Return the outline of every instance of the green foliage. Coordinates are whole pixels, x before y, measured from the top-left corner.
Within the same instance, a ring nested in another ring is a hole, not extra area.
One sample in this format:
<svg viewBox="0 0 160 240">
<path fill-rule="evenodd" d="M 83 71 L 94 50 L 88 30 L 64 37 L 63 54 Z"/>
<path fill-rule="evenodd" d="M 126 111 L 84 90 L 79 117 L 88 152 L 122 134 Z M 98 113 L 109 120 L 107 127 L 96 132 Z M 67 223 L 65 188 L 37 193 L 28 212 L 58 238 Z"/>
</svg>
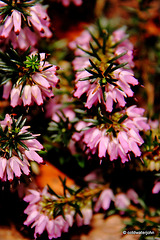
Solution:
<svg viewBox="0 0 160 240">
<path fill-rule="evenodd" d="M 72 135 L 75 130 L 74 127 L 74 123 L 70 122 L 68 118 L 64 115 L 63 111 L 64 110 L 60 111 L 61 115 L 57 113 L 56 113 L 59 118 L 59 121 L 57 122 L 53 120 L 49 124 L 48 130 L 51 138 L 53 142 L 62 143 L 65 145 L 63 146 L 67 146 L 70 140 Z"/>
<path fill-rule="evenodd" d="M 46 197 L 43 202 L 43 208 L 46 209 L 50 209 L 50 213 L 51 211 L 53 215 L 53 218 L 55 218 L 60 215 L 61 215 L 65 218 L 65 212 L 66 214 L 68 210 L 74 210 L 75 214 L 79 214 L 82 218 L 83 216 L 81 210 L 82 208 L 87 206 L 88 204 L 90 207 L 94 197 L 99 195 L 103 188 L 104 187 L 97 187 L 96 191 L 95 189 L 93 190 L 88 188 L 80 187 L 75 186 L 71 188 L 66 185 L 66 178 L 62 179 L 63 178 L 59 177 L 63 187 L 63 195 L 61 195 L 57 194 L 48 184 L 48 191 L 51 195 L 56 196 L 54 200 L 49 199 Z"/>
<path fill-rule="evenodd" d="M 24 63 L 26 66 L 26 68 L 31 68 L 34 73 L 36 70 L 39 70 L 40 60 L 40 59 L 39 55 L 33 55 L 31 56 L 26 56 L 26 61 L 24 61 Z"/>
</svg>

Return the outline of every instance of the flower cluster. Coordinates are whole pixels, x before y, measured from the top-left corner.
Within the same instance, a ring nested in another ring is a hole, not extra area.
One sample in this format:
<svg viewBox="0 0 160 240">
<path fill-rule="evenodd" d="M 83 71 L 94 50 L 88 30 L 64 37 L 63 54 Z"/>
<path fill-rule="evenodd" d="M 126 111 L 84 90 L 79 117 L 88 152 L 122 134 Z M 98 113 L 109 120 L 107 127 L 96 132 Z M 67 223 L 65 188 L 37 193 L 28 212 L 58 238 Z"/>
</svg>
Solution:
<svg viewBox="0 0 160 240">
<path fill-rule="evenodd" d="M 61 216 L 57 216 L 54 220 L 52 217 L 52 213 L 50 213 L 50 209 L 47 210 L 47 206 L 45 210 L 44 203 L 44 197 L 50 199 L 50 202 L 54 201 L 54 197 L 53 199 L 45 190 L 41 193 L 35 190 L 30 190 L 30 194 L 25 197 L 24 200 L 25 201 L 29 203 L 28 207 L 25 209 L 24 213 L 28 215 L 28 216 L 24 224 L 28 226 L 33 222 L 32 227 L 35 227 L 35 232 L 34 237 L 36 238 L 38 234 L 42 234 L 45 229 L 47 230 L 49 239 L 56 238 L 60 237 L 62 232 L 64 232 L 68 231 L 69 223 Z"/>
<path fill-rule="evenodd" d="M 49 239 L 61 237 L 62 232 L 67 232 L 74 222 L 79 226 L 91 224 L 90 223 L 93 213 L 93 211 L 98 212 L 101 208 L 104 210 L 108 210 L 110 207 L 111 201 L 113 201 L 116 209 L 118 209 L 123 215 L 123 211 L 127 209 L 130 204 L 130 200 L 136 204 L 140 203 L 139 202 L 137 193 L 133 189 L 129 189 L 126 193 L 118 193 L 114 195 L 113 191 L 109 188 L 106 189 L 105 184 L 104 186 L 96 185 L 98 186 L 92 189 L 87 188 L 82 190 L 78 189 L 76 192 L 72 187 L 72 189 L 67 187 L 70 193 L 62 197 L 63 196 L 57 195 L 49 186 L 49 189 L 45 188 L 40 192 L 36 190 L 29 190 L 29 194 L 24 197 L 24 202 L 25 200 L 29 204 L 25 210 L 24 213 L 28 215 L 27 219 L 25 220 L 24 224 L 28 226 L 32 224 L 31 228 L 35 227 L 35 231 L 34 235 L 35 239 L 38 235 L 40 235 L 46 230 L 48 234 Z M 94 206 L 93 210 L 91 206 L 91 201 Z M 67 188 L 65 184 L 64 189 Z"/>
<path fill-rule="evenodd" d="M 39 156 L 37 152 L 43 149 L 43 147 L 39 142 L 39 141 L 35 139 L 37 135 L 31 133 L 27 130 L 30 126 L 24 126 L 26 119 L 22 120 L 22 117 L 17 118 L 19 119 L 14 119 L 13 117 L 8 114 L 7 113 L 4 119 L 5 120 L 0 121 L 0 178 L 4 181 L 8 181 L 6 180 L 12 181 L 14 178 L 14 176 L 19 178 L 22 174 L 23 173 L 27 176 L 30 172 L 30 168 L 29 170 L 30 165 L 29 161 L 35 161 L 38 163 L 42 163 L 43 161 L 42 157 Z"/>
<path fill-rule="evenodd" d="M 77 71 L 76 76 L 76 90 L 73 96 L 80 98 L 84 93 L 87 98 L 85 106 L 90 109 L 93 105 L 104 104 L 107 112 L 112 112 L 113 108 L 113 103 L 117 103 L 117 106 L 124 107 L 126 103 L 125 98 L 128 97 L 133 97 L 133 92 L 130 85 L 134 86 L 138 84 L 138 80 L 134 76 L 133 72 L 130 68 L 134 66 L 133 59 L 133 46 L 129 40 L 125 39 L 126 35 L 124 29 L 119 29 L 115 31 L 111 35 L 107 32 L 103 34 L 103 37 L 96 38 L 93 34 L 89 34 L 86 30 L 73 42 L 69 44 L 70 48 L 75 49 L 75 53 L 76 57 L 73 62 L 73 68 Z M 76 49 L 76 45 L 78 45 L 79 49 Z M 83 41 L 80 40 L 83 38 Z"/>
<path fill-rule="evenodd" d="M 114 195 L 112 190 L 110 189 L 106 189 L 102 191 L 95 205 L 94 210 L 96 212 L 98 212 L 100 209 L 101 208 L 104 210 L 108 210 L 110 206 L 111 202 L 112 201 L 113 201 L 116 208 L 122 211 L 120 212 L 123 213 L 123 210 L 127 209 L 130 204 L 130 199 L 133 203 L 138 204 L 139 200 L 138 199 L 138 195 L 133 189 L 129 189 L 126 193 L 118 193 L 115 195 Z"/>
<path fill-rule="evenodd" d="M 40 235 L 46 230 L 48 234 L 49 239 L 61 237 L 62 232 L 68 232 L 69 227 L 73 226 L 74 221 L 74 217 L 76 217 L 76 222 L 78 226 L 85 225 L 89 224 L 92 217 L 92 212 L 91 205 L 86 204 L 81 206 L 79 210 L 79 214 L 76 214 L 75 207 L 79 208 L 75 201 L 75 198 L 68 194 L 67 197 L 61 197 L 57 195 L 49 193 L 45 187 L 42 192 L 34 190 L 29 190 L 29 195 L 24 196 L 24 201 L 28 202 L 29 204 L 25 210 L 24 213 L 28 215 L 28 216 L 24 224 L 28 226 L 32 224 L 31 228 L 35 227 L 35 231 L 34 235 L 35 239 L 38 235 Z M 61 209 L 63 212 L 62 214 Z"/>
<path fill-rule="evenodd" d="M 45 8 L 43 8 L 41 4 L 35 2 L 38 2 L 36 1 L 18 1 L 10 0 L 8 1 L 0 1 L 1 21 L 3 23 L 0 28 L 0 39 L 2 40 L 6 39 L 5 43 L 10 42 L 11 42 L 14 48 L 17 48 L 25 50 L 26 49 L 30 46 L 35 46 L 38 40 L 37 32 L 40 37 L 45 37 L 49 38 L 53 35 L 49 29 L 50 24 L 50 20 L 48 16 Z M 32 28 L 34 31 L 30 30 Z"/>
<path fill-rule="evenodd" d="M 106 111 L 111 112 L 112 112 L 113 108 L 113 104 L 114 102 L 118 104 L 118 106 L 123 107 L 126 105 L 125 97 L 131 97 L 133 96 L 133 92 L 130 87 L 130 84 L 134 86 L 138 84 L 138 82 L 136 78 L 134 78 L 133 74 L 131 71 L 122 69 L 118 69 L 116 70 L 115 70 L 112 76 L 116 80 L 112 82 L 111 83 L 104 78 L 103 73 L 102 76 L 102 81 L 97 80 L 93 82 L 89 81 L 82 81 L 82 78 L 92 78 L 92 76 L 89 72 L 83 71 L 77 73 L 76 76 L 76 90 L 74 94 L 74 96 L 80 98 L 84 92 L 87 96 L 87 100 L 85 106 L 86 107 L 90 109 L 93 105 L 97 105 L 98 103 L 103 104 L 105 105 L 106 109 Z M 90 66 L 88 63 L 88 68 L 90 68 Z"/>
<path fill-rule="evenodd" d="M 108 116 L 108 119 L 106 116 L 102 116 L 102 112 L 100 118 L 94 119 L 89 123 L 85 122 L 86 121 L 81 121 L 76 124 L 77 133 L 74 133 L 72 137 L 75 141 L 82 141 L 84 144 L 84 148 L 88 147 L 87 148 L 87 152 L 94 154 L 98 151 L 99 158 L 107 157 L 106 156 L 107 153 L 111 161 L 116 160 L 119 156 L 123 163 L 130 159 L 130 152 L 134 153 L 135 157 L 140 156 L 141 152 L 139 146 L 143 145 L 143 140 L 138 131 L 146 130 L 150 129 L 147 123 L 147 118 L 143 117 L 144 109 L 136 107 L 137 106 L 133 105 L 121 111 L 113 113 L 113 114 Z"/>
<path fill-rule="evenodd" d="M 107 30 L 107 26 L 103 26 L 99 25 L 97 30 L 96 26 L 95 25 L 94 27 L 92 25 L 88 27 L 88 30 L 84 30 L 75 40 L 69 43 L 69 47 L 73 50 L 76 57 L 73 62 L 73 66 L 75 70 L 82 69 L 83 64 L 85 66 L 84 62 L 88 60 L 88 55 L 95 57 L 103 57 L 100 61 L 105 61 L 106 59 L 111 60 L 113 56 L 117 57 L 115 60 L 119 63 L 126 63 L 127 61 L 127 66 L 131 68 L 134 67 L 133 56 L 133 45 L 127 38 L 128 36 L 125 31 L 126 29 L 123 27 L 112 32 L 111 34 L 109 30 Z M 97 50 L 97 55 L 94 55 L 94 53 L 89 51 L 94 48 Z"/>
<path fill-rule="evenodd" d="M 12 58 L 12 54 L 16 52 L 11 50 L 11 59 L 8 59 L 7 55 L 1 53 L 1 57 L 3 64 L 1 64 L 0 69 L 2 73 L 2 78 L 1 85 L 3 85 L 3 98 L 7 100 L 10 96 L 10 103 L 13 108 L 18 105 L 22 105 L 27 106 L 33 105 L 34 101 L 38 105 L 42 105 L 44 100 L 47 98 L 50 98 L 54 96 L 53 92 L 53 88 L 57 87 L 59 80 L 56 72 L 58 67 L 54 65 L 50 65 L 46 60 L 46 54 L 42 53 L 38 54 L 39 53 L 34 52 L 26 56 L 26 53 L 20 56 L 16 53 L 16 57 Z M 5 69 L 11 69 L 6 74 Z"/>
</svg>

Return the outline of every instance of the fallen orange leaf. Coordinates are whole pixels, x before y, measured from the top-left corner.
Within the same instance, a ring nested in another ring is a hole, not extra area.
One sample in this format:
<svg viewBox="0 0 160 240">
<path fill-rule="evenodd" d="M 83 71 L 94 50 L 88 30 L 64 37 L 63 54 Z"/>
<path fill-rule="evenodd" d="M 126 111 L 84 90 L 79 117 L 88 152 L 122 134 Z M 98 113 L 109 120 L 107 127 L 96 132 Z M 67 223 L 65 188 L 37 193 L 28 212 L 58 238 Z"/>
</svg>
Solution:
<svg viewBox="0 0 160 240">
<path fill-rule="evenodd" d="M 50 163 L 48 162 L 45 163 L 47 164 L 40 166 L 40 173 L 36 178 L 35 180 L 39 188 L 43 189 L 47 184 L 58 194 L 62 195 L 63 193 L 63 189 L 62 184 L 59 178 L 60 176 L 63 180 L 65 177 L 67 178 L 66 183 L 67 187 L 68 186 L 74 185 L 74 181 L 70 178 L 68 177 L 62 172 Z"/>
</svg>

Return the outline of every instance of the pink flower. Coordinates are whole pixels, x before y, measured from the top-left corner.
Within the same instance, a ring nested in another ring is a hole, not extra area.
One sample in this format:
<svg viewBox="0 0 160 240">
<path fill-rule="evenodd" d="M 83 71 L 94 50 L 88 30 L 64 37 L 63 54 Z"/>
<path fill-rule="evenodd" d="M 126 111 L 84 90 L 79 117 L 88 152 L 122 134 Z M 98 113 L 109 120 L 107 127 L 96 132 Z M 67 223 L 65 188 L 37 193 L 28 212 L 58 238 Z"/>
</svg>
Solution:
<svg viewBox="0 0 160 240">
<path fill-rule="evenodd" d="M 6 175 L 4 174 L 6 169 L 7 163 L 7 159 L 3 157 L 0 157 L 0 178 L 5 180 L 6 179 Z"/>
<path fill-rule="evenodd" d="M 20 178 L 23 172 L 26 176 L 27 175 L 30 173 L 29 164 L 27 160 L 25 158 L 23 161 L 16 156 L 12 156 L 14 157 L 8 159 L 4 158 L 0 158 L 0 164 L 2 168 L 0 172 L 0 177 L 2 181 L 7 181 L 7 180 L 11 181 L 16 177 Z"/>
<path fill-rule="evenodd" d="M 4 120 L 0 121 L 0 124 L 3 130 L 4 131 L 7 126 L 10 131 L 13 122 L 11 116 L 8 114 L 6 114 Z"/>
<path fill-rule="evenodd" d="M 63 105 L 66 103 L 71 103 L 71 100 L 73 99 L 60 99 L 60 98 L 58 95 L 53 98 L 55 99 L 50 99 L 47 104 L 46 107 L 46 117 L 51 117 L 51 119 L 57 122 L 61 121 L 60 120 L 60 116 L 64 121 L 64 116 L 70 120 L 68 121 L 72 121 L 75 117 L 75 113 L 72 108 L 74 108 L 70 105 L 66 107 Z"/>
<path fill-rule="evenodd" d="M 90 33 L 86 30 L 84 30 L 76 39 L 69 43 L 69 47 L 73 50 L 76 52 L 74 52 L 76 56 L 83 56 L 85 55 L 84 51 L 80 50 L 82 49 L 77 48 L 77 46 L 81 46 L 81 48 L 83 48 L 85 50 L 89 50 L 89 43 L 91 40 L 92 39 Z M 84 57 L 79 57 L 81 58 L 74 58 L 76 59 L 80 59 L 78 60 L 84 59 L 82 58 Z M 85 56 L 84 58 L 85 59 Z"/>
<path fill-rule="evenodd" d="M 29 202 L 31 205 L 36 203 L 40 201 L 41 197 L 40 192 L 36 191 L 37 190 L 30 189 L 29 192 L 31 194 L 29 194 L 24 197 L 24 201 Z"/>
<path fill-rule="evenodd" d="M 18 49 L 27 50 L 31 45 L 31 49 L 32 51 L 36 50 L 34 48 L 36 45 L 38 41 L 38 37 L 36 33 L 31 31 L 30 28 L 27 27 L 27 26 L 22 29 L 21 30 L 18 36 L 14 33 L 16 32 L 11 31 L 10 35 L 8 36 L 8 40 L 13 43 L 12 44 L 14 49 Z M 7 45 L 6 41 L 5 42 Z"/>
<path fill-rule="evenodd" d="M 36 102 L 37 105 L 42 105 L 43 103 L 43 97 L 41 93 L 41 89 L 36 85 L 33 85 L 31 88 L 31 95 L 34 102 Z"/>
<path fill-rule="evenodd" d="M 61 237 L 62 232 L 61 231 L 61 227 L 58 223 L 58 222 L 52 219 L 48 221 L 46 225 L 46 229 L 48 233 L 48 238 L 50 239 L 57 238 Z"/>
<path fill-rule="evenodd" d="M 30 16 L 27 17 L 27 21 L 30 23 L 31 23 L 35 30 L 37 30 L 40 34 L 41 37 L 45 37 L 50 38 L 52 35 L 48 27 L 50 26 L 50 20 L 45 9 L 43 8 L 41 4 L 38 3 L 31 7 L 30 8 Z"/>
<path fill-rule="evenodd" d="M 130 67 L 134 67 L 133 56 L 133 44 L 127 39 L 125 39 L 127 36 L 126 32 L 125 34 L 125 29 L 123 28 L 121 28 L 113 32 L 113 42 L 118 43 L 116 42 L 123 41 L 116 47 L 115 51 L 115 55 L 118 55 L 127 51 L 127 53 L 123 56 L 118 59 L 118 62 L 121 63 L 128 62 L 128 64 Z M 124 38 L 124 41 L 121 40 L 123 40 Z"/>
<path fill-rule="evenodd" d="M 49 239 L 61 237 L 62 233 L 64 232 L 68 232 L 69 229 L 73 224 L 75 220 L 78 226 L 85 225 L 89 225 L 92 217 L 92 210 L 89 202 L 85 204 L 80 207 L 80 210 L 83 216 L 83 217 L 76 213 L 74 208 L 70 207 L 69 204 L 64 205 L 63 207 L 64 217 L 60 214 L 60 215 L 54 217 L 53 213 L 55 205 L 57 207 L 60 199 L 54 195 L 51 195 L 47 190 L 47 188 L 45 188 L 41 191 L 33 190 L 29 190 L 29 194 L 24 197 L 24 202 L 25 200 L 28 204 L 27 208 L 23 212 L 28 215 L 26 220 L 25 220 L 24 224 L 28 226 L 31 225 L 31 228 L 35 227 L 34 234 L 35 239 L 37 235 L 41 235 L 44 231 L 47 231 Z M 68 197 L 70 200 L 70 195 L 68 195 L 66 198 Z M 74 218 L 75 214 L 76 214 L 76 219 Z M 63 199 L 62 197 L 61 200 Z"/>
<path fill-rule="evenodd" d="M 86 72 L 82 71 L 82 77 L 81 75 L 81 71 L 77 71 L 78 70 L 82 70 L 87 67 L 88 67 L 89 63 L 89 61 L 88 56 L 80 56 L 82 57 L 77 57 L 73 60 L 72 65 L 73 63 L 74 70 L 78 72 L 75 74 L 80 76 L 79 77 L 79 78 L 88 77 L 85 75 L 89 74 L 87 75 L 90 76 L 90 74 Z M 81 52 L 83 51 L 81 50 L 80 50 Z"/>
<path fill-rule="evenodd" d="M 128 198 L 136 204 L 140 203 L 139 202 L 138 198 L 138 194 L 132 189 L 129 189 L 126 194 Z"/>
<path fill-rule="evenodd" d="M 115 197 L 114 196 L 113 191 L 110 189 L 106 189 L 102 191 L 99 197 L 99 198 L 96 203 L 94 209 L 95 212 L 98 212 L 100 208 L 105 209 L 103 210 L 108 210 L 110 206 L 111 201 L 113 201 Z"/>
<path fill-rule="evenodd" d="M 76 216 L 77 227 L 78 225 L 79 227 L 83 225 L 89 225 L 92 218 L 93 213 L 91 208 L 85 207 L 81 209 L 81 212 L 83 216 L 82 218 L 78 213 Z"/>
<path fill-rule="evenodd" d="M 126 195 L 124 193 L 120 193 L 116 195 L 115 198 L 115 206 L 120 209 L 122 209 L 122 210 L 127 208 L 130 204 L 130 202 Z"/>
<path fill-rule="evenodd" d="M 158 120 L 150 120 L 149 118 L 149 124 L 152 129 L 158 129 L 160 124 Z"/>
<path fill-rule="evenodd" d="M 3 39 L 7 38 L 9 35 L 13 27 L 13 23 L 12 16 L 8 16 L 6 20 L 4 25 L 2 26 L 0 30 L 1 30 L 0 38 Z"/>
<path fill-rule="evenodd" d="M 76 6 L 80 6 L 82 4 L 82 0 L 57 0 L 58 2 L 62 2 L 62 4 L 66 7 L 68 7 L 71 2 L 73 2 Z"/>
<path fill-rule="evenodd" d="M 12 89 L 10 93 L 11 106 L 14 107 L 18 105 L 21 105 L 21 101 L 22 102 L 20 98 L 21 86 L 19 87 L 12 88 Z M 6 87 L 6 83 L 4 86 L 4 90 Z M 5 98 L 6 99 L 8 99 L 9 96 L 6 98 L 6 95 Z"/>
<path fill-rule="evenodd" d="M 49 220 L 50 219 L 46 216 L 42 214 L 40 214 L 39 218 L 36 220 L 32 226 L 33 227 L 35 227 L 34 237 L 37 238 L 37 234 L 40 235 L 44 232 L 45 229 Z"/>
<path fill-rule="evenodd" d="M 11 41 L 14 47 L 15 48 L 26 49 L 30 46 L 35 46 L 38 40 L 37 36 L 50 38 L 52 35 L 51 31 L 49 30 L 50 24 L 50 20 L 48 16 L 46 11 L 41 4 L 38 3 L 33 6 L 24 8 L 20 3 L 17 8 L 21 8 L 22 11 L 18 11 L 16 7 L 16 9 L 12 9 L 11 13 L 6 19 L 4 23 L 0 28 L 0 38 L 3 39 L 7 39 Z M 7 8 L 7 4 L 0 1 L 0 5 Z M 31 31 L 28 26 L 32 27 L 36 33 L 36 34 Z M 28 16 L 24 15 L 23 10 L 26 14 L 27 11 Z M 5 14 L 2 16 L 5 17 Z"/>
<path fill-rule="evenodd" d="M 24 223 L 24 225 L 27 225 L 28 226 L 32 223 L 37 219 L 39 218 L 40 214 L 37 210 L 33 210 L 30 215 L 29 215 Z"/>
<path fill-rule="evenodd" d="M 8 99 L 9 98 L 9 94 L 10 94 L 12 88 L 12 84 L 11 81 L 8 81 L 3 87 L 3 93 L 2 97 L 5 99 Z"/>
<path fill-rule="evenodd" d="M 0 177 L 2 181 L 7 181 L 7 180 L 11 181 L 16 177 L 20 178 L 21 174 L 29 175 L 30 171 L 30 161 L 35 161 L 39 163 L 43 162 L 42 156 L 41 158 L 36 151 L 39 151 L 43 149 L 43 146 L 35 139 L 33 138 L 37 136 L 30 133 L 26 130 L 30 127 L 28 126 L 23 126 L 22 128 L 18 128 L 18 125 L 16 131 L 18 131 L 16 134 L 15 131 L 12 119 L 7 113 L 3 121 L 0 121 L 0 126 L 1 124 L 2 129 L 6 136 L 6 140 L 7 142 L 9 138 L 10 139 L 10 144 L 9 144 L 4 148 L 5 140 L 1 141 L 1 137 L 0 140 L 0 148 L 4 149 L 3 150 L 1 153 L 0 162 Z M 18 141 L 15 150 L 14 148 L 15 140 L 16 142 L 18 138 L 19 139 Z M 28 136 L 25 134 L 29 134 L 29 139 L 24 136 Z M 10 145 L 11 143 L 11 149 L 12 149 L 10 154 Z M 24 141 L 22 138 L 26 138 Z M 15 122 L 17 121 L 16 119 Z M 27 148 L 28 150 L 25 149 Z"/>
<path fill-rule="evenodd" d="M 133 105 L 131 106 L 126 109 L 126 113 L 129 117 L 125 122 L 125 126 L 132 129 L 133 127 L 135 130 L 138 129 L 141 131 L 141 130 L 145 130 L 146 131 L 150 129 L 150 127 L 148 123 L 147 122 L 147 118 L 143 116 L 145 110 L 143 108 L 139 108 L 135 106 L 137 105 Z M 141 137 L 136 136 L 139 138 Z"/>
<path fill-rule="evenodd" d="M 118 79 L 117 86 L 119 86 L 119 88 L 123 90 L 123 91 L 127 96 L 131 97 L 133 96 L 133 92 L 130 88 L 130 85 L 134 86 L 138 84 L 138 80 L 135 78 L 134 77 L 133 73 L 130 71 L 129 70 L 117 69 L 115 72 L 114 70 L 115 78 Z"/>
<path fill-rule="evenodd" d="M 153 188 L 152 191 L 153 194 L 156 194 L 160 192 L 160 182 L 156 182 L 156 183 Z"/>
</svg>

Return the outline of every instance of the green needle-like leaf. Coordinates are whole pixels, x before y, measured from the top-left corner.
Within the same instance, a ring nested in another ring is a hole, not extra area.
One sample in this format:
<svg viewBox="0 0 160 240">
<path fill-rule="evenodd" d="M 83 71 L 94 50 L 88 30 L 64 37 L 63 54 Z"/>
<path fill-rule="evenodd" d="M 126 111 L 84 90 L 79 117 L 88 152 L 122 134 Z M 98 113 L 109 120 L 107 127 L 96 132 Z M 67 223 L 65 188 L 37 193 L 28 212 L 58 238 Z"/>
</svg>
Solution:
<svg viewBox="0 0 160 240">
<path fill-rule="evenodd" d="M 29 149 L 24 143 L 19 140 L 17 140 L 17 144 L 18 143 L 24 148 L 29 151 Z"/>
<path fill-rule="evenodd" d="M 23 161 L 23 157 L 20 151 L 18 150 L 20 149 L 17 149 L 17 153 L 20 159 Z"/>
<path fill-rule="evenodd" d="M 49 193 L 56 196 L 57 198 L 61 198 L 60 194 L 59 196 L 47 183 L 48 191 Z"/>
<path fill-rule="evenodd" d="M 10 146 L 9 149 L 9 158 L 13 157 L 12 156 L 12 146 Z"/>
<path fill-rule="evenodd" d="M 115 63 L 111 63 L 107 68 L 104 73 L 104 76 L 108 76 L 107 75 L 111 70 L 114 64 Z"/>
<path fill-rule="evenodd" d="M 101 70 L 97 67 L 91 59 L 89 59 L 89 61 L 92 66 L 98 73 L 100 77 L 103 77 L 102 74 Z"/>
<path fill-rule="evenodd" d="M 106 52 L 106 43 L 108 39 L 109 35 L 104 35 L 103 38 L 103 45 L 102 50 L 104 55 Z"/>
<path fill-rule="evenodd" d="M 128 52 L 126 51 L 122 53 L 113 58 L 108 61 L 108 63 L 112 63 L 116 60 L 123 56 Z"/>
<path fill-rule="evenodd" d="M 95 42 L 100 49 L 101 47 L 101 46 L 98 40 L 92 33 L 88 28 L 88 30 L 92 38 Z"/>
<path fill-rule="evenodd" d="M 115 67 L 112 68 L 111 71 L 112 72 L 118 69 L 123 67 L 129 63 L 127 62 L 123 62 L 125 63 L 120 64 Z"/>
<path fill-rule="evenodd" d="M 86 68 L 84 69 L 95 77 L 100 77 L 100 75 L 92 70 Z"/>
<path fill-rule="evenodd" d="M 97 52 L 92 45 L 91 41 L 90 43 L 89 43 L 93 53 L 94 58 L 95 56 L 100 62 L 101 60 L 99 56 L 98 56 Z"/>
<path fill-rule="evenodd" d="M 95 56 L 93 53 L 86 50 L 81 47 L 82 46 L 77 45 L 77 49 L 78 48 L 91 56 L 92 56 L 96 57 Z"/>
</svg>

